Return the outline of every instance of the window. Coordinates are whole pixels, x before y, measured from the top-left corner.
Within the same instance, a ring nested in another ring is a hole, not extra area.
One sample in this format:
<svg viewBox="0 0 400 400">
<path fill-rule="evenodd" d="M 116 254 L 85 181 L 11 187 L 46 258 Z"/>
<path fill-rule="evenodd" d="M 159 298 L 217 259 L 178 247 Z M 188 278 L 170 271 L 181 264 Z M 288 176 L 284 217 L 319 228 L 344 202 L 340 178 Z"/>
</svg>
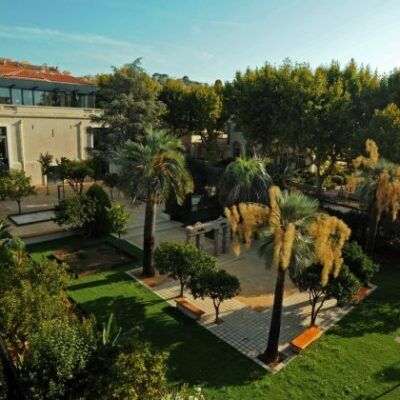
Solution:
<svg viewBox="0 0 400 400">
<path fill-rule="evenodd" d="M 63 92 L 54 92 L 52 96 L 52 100 L 51 105 L 53 106 L 64 107 L 65 105 L 66 100 L 65 93 Z"/>
<path fill-rule="evenodd" d="M 13 104 L 18 105 L 22 105 L 22 91 L 21 89 L 13 88 L 11 89 L 12 103 Z"/>
<path fill-rule="evenodd" d="M 66 92 L 65 95 L 65 106 L 67 107 L 71 107 L 73 106 L 72 97 L 72 93 L 68 92 Z"/>
<path fill-rule="evenodd" d="M 23 95 L 23 104 L 26 105 L 33 105 L 33 91 L 31 90 L 23 89 L 22 93 Z"/>
<path fill-rule="evenodd" d="M 11 104 L 11 99 L 10 90 L 11 89 L 7 88 L 0 87 L 0 104 Z"/>
<path fill-rule="evenodd" d="M 41 106 L 46 105 L 45 102 L 45 93 L 44 91 L 36 90 L 34 92 L 34 105 L 36 105 Z"/>
</svg>

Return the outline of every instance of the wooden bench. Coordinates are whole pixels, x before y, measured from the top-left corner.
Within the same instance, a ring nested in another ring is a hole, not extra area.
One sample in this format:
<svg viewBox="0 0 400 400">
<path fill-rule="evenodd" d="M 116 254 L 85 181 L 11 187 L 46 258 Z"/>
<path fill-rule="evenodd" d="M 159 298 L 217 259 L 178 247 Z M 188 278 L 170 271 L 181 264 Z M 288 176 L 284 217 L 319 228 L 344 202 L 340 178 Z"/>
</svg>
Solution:
<svg viewBox="0 0 400 400">
<path fill-rule="evenodd" d="M 293 340 L 291 342 L 291 346 L 292 350 L 296 353 L 299 353 L 305 349 L 313 342 L 319 338 L 322 335 L 323 331 L 319 328 L 315 326 L 311 326 L 301 334 Z"/>
<path fill-rule="evenodd" d="M 362 286 L 359 290 L 357 294 L 355 295 L 354 300 L 357 304 L 358 303 L 365 298 L 368 294 L 371 288 L 368 286 Z"/>
<path fill-rule="evenodd" d="M 180 297 L 175 300 L 178 309 L 186 315 L 191 318 L 195 320 L 199 320 L 205 313 L 204 311 L 199 308 L 195 305 L 191 303 L 186 299 L 182 297 Z"/>
</svg>

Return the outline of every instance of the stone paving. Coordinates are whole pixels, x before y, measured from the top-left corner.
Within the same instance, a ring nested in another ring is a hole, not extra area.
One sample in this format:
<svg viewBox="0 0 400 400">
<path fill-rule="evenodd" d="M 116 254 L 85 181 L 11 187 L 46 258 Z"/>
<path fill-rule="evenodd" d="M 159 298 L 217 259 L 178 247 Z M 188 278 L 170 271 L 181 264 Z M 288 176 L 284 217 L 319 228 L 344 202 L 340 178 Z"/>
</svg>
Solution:
<svg viewBox="0 0 400 400">
<path fill-rule="evenodd" d="M 186 288 L 183 296 L 206 313 L 198 323 L 264 368 L 272 372 L 276 372 L 289 362 L 296 355 L 290 349 L 290 342 L 299 335 L 309 326 L 311 307 L 308 300 L 308 294 L 296 292 L 284 299 L 279 350 L 286 356 L 286 360 L 273 370 L 258 360 L 257 356 L 265 350 L 268 336 L 271 314 L 271 308 L 259 312 L 234 299 L 222 303 L 220 313 L 221 323 L 215 324 L 215 312 L 211 299 L 194 299 Z M 317 325 L 325 331 L 337 322 L 353 308 L 351 307 L 337 307 L 335 299 L 326 301 L 318 316 Z M 160 297 L 169 302 L 172 306 L 176 306 L 174 299 L 179 295 L 179 282 L 172 280 L 155 287 L 149 287 L 133 275 L 133 270 L 127 274 L 147 287 Z"/>
</svg>

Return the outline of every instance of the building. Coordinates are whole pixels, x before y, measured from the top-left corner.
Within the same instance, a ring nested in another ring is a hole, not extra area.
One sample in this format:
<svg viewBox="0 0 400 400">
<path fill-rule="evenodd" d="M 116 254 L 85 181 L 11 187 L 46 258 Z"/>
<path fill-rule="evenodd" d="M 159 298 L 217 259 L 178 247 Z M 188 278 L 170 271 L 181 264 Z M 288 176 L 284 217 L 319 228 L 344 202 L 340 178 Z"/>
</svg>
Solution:
<svg viewBox="0 0 400 400">
<path fill-rule="evenodd" d="M 95 107 L 97 87 L 87 79 L 72 76 L 67 72 L 61 72 L 54 67 L 32 65 L 26 62 L 17 62 L 0 58 L 0 161 L 5 169 L 22 169 L 31 177 L 34 184 L 39 184 L 43 183 L 40 165 L 37 160 L 40 154 L 47 151 L 57 159 L 64 157 L 71 159 L 82 159 L 86 157 L 88 147 L 93 147 L 93 141 L 91 115 L 101 112 Z"/>
</svg>

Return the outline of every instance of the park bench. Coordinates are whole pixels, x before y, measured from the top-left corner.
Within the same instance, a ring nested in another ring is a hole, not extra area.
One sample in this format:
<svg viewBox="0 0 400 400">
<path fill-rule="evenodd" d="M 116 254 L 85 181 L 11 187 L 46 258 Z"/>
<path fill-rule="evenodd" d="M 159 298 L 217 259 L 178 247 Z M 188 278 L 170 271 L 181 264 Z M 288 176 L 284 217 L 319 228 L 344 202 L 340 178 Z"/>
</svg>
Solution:
<svg viewBox="0 0 400 400">
<path fill-rule="evenodd" d="M 322 335 L 323 331 L 319 328 L 315 326 L 312 326 L 307 329 L 301 334 L 293 340 L 291 342 L 291 346 L 292 350 L 296 353 L 299 353 L 305 349 L 313 342 L 319 338 Z"/>
<path fill-rule="evenodd" d="M 371 288 L 368 286 L 362 286 L 359 290 L 357 294 L 355 295 L 354 300 L 357 304 L 358 303 L 366 297 Z"/>
<path fill-rule="evenodd" d="M 204 311 L 199 308 L 195 305 L 191 303 L 186 299 L 182 297 L 180 297 L 175 300 L 178 309 L 186 315 L 191 318 L 195 320 L 199 320 L 205 313 Z"/>
</svg>

